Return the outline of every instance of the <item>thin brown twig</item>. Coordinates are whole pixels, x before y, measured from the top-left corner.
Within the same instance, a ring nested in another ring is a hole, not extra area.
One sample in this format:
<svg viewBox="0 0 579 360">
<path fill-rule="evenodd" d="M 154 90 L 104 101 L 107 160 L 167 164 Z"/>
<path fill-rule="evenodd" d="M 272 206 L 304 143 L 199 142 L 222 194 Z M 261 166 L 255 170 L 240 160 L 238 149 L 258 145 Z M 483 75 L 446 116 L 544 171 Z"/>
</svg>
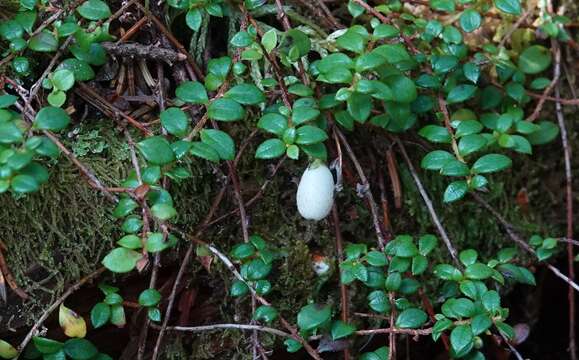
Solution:
<svg viewBox="0 0 579 360">
<path fill-rule="evenodd" d="M 407 153 L 403 143 L 398 138 L 394 138 L 394 140 L 398 146 L 412 175 L 414 181 L 434 223 L 454 262 L 459 268 L 462 267 L 460 262 L 458 260 L 457 251 L 453 245 L 441 222 L 427 193 L 410 158 Z"/>
<path fill-rule="evenodd" d="M 557 101 L 555 104 L 556 111 L 556 115 L 561 133 L 561 137 L 564 156 L 566 187 L 566 221 L 567 223 L 566 236 L 569 240 L 573 238 L 573 229 L 574 225 L 573 218 L 573 183 L 571 146 L 569 144 L 569 138 L 565 120 L 561 104 Z M 573 287 L 569 284 L 568 291 L 569 327 L 569 349 L 571 360 L 577 360 L 577 351 L 575 331 L 576 310 L 575 307 L 575 293 Z M 558 80 L 555 89 L 555 97 L 560 98 L 560 86 L 559 82 L 561 65 L 560 60 L 560 49 L 556 40 L 552 39 L 551 43 L 556 53 L 555 59 L 554 74 L 553 78 Z M 572 243 L 567 243 L 567 254 L 568 276 L 571 281 L 575 280 L 574 261 L 574 252 Z"/>
<path fill-rule="evenodd" d="M 471 195 L 475 200 L 489 211 L 501 224 L 505 229 L 510 238 L 524 250 L 530 254 L 536 256 L 536 251 L 520 237 L 514 230 L 514 226 L 505 220 L 503 216 L 486 201 L 478 194 L 476 192 L 472 192 Z M 543 264 L 554 274 L 572 287 L 577 291 L 579 291 L 579 285 L 565 275 L 558 269 L 552 265 L 548 263 Z"/>
<path fill-rule="evenodd" d="M 189 246 L 182 261 L 170 294 L 163 321 L 158 334 L 153 352 L 152 360 L 156 360 L 158 358 L 165 331 L 166 331 L 175 301 L 175 298 L 183 276 L 193 254 L 194 246 L 192 242 Z M 200 237 L 202 233 L 215 215 L 216 211 L 224 197 L 228 184 L 231 178 L 231 174 L 228 175 L 221 189 L 214 198 L 211 206 L 205 218 L 194 235 L 194 239 Z M 236 166 L 249 143 L 256 133 L 254 130 L 247 138 L 245 142 L 241 145 L 238 153 L 232 164 Z"/>
<path fill-rule="evenodd" d="M 17 295 L 24 301 L 29 299 L 29 295 L 21 288 L 20 288 L 12 275 L 8 266 L 5 260 L 2 249 L 0 247 L 0 271 L 4 276 L 6 282 L 13 291 Z"/>
<path fill-rule="evenodd" d="M 369 182 L 356 156 L 346 138 L 338 128 L 334 126 L 334 130 L 345 149 L 357 172 L 364 190 L 364 195 L 368 201 L 370 210 L 372 216 L 374 228 L 377 237 L 379 249 L 383 249 L 385 245 L 385 238 L 379 218 L 378 211 L 378 207 L 371 190 Z"/>
<path fill-rule="evenodd" d="M 36 334 L 40 327 L 49 316 L 73 293 L 86 283 L 94 279 L 104 272 L 106 268 L 102 267 L 95 271 L 79 280 L 79 281 L 71 286 L 47 309 L 44 312 L 38 320 L 34 324 L 18 347 L 18 356 L 14 359 L 18 359 L 19 355 L 22 353 L 28 344 Z"/>
<path fill-rule="evenodd" d="M 525 119 L 528 121 L 534 121 L 538 118 L 543 107 L 547 99 L 548 95 L 552 92 L 559 81 L 560 75 L 560 64 L 558 67 L 557 64 L 554 68 L 554 73 L 553 78 L 550 83 L 544 91 L 542 95 L 539 99 L 535 107 L 533 112 Z M 555 64 L 560 63 L 561 53 L 559 46 L 552 47 L 554 52 Z M 556 101 L 556 104 L 560 104 L 560 102 Z"/>
<path fill-rule="evenodd" d="M 281 21 L 285 31 L 291 30 L 291 25 L 288 17 L 284 9 L 283 5 L 282 0 L 274 0 L 278 11 L 278 17 Z M 298 72 L 302 80 L 303 84 L 309 85 L 309 81 L 302 59 L 298 59 Z"/>
<path fill-rule="evenodd" d="M 343 246 L 342 233 L 341 233 L 339 216 L 337 208 L 336 203 L 334 203 L 332 209 L 332 221 L 334 225 L 334 229 L 335 235 L 337 255 L 339 266 L 344 259 L 343 252 Z M 341 307 L 341 318 L 344 323 L 349 323 L 348 290 L 345 284 L 341 281 L 339 281 L 340 285 Z M 344 360 L 350 360 L 350 353 L 348 348 L 343 349 Z"/>
</svg>

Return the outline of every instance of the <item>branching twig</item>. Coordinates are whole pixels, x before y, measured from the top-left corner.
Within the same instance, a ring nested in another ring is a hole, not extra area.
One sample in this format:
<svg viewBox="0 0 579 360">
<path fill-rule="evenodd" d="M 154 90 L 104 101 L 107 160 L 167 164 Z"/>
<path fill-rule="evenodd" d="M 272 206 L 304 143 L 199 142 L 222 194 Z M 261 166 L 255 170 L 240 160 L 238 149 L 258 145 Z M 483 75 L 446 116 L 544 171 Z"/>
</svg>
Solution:
<svg viewBox="0 0 579 360">
<path fill-rule="evenodd" d="M 510 238 L 516 243 L 523 249 L 532 255 L 536 256 L 535 250 L 528 245 L 513 229 L 515 228 L 501 216 L 502 215 L 487 202 L 475 192 L 472 192 L 471 195 L 497 219 L 505 229 Z M 558 277 L 567 283 L 573 288 L 577 291 L 579 291 L 579 284 L 576 283 L 551 264 L 547 263 L 544 263 L 545 266 Z"/>
<path fill-rule="evenodd" d="M 81 286 L 99 276 L 103 272 L 106 270 L 103 266 L 92 273 L 82 278 L 78 282 L 71 286 L 49 307 L 36 322 L 26 335 L 24 339 L 21 343 L 18 348 L 19 354 L 20 355 L 28 344 L 36 334 L 40 327 L 49 316 L 73 293 L 78 290 Z M 18 356 L 15 358 L 18 359 Z"/>
</svg>

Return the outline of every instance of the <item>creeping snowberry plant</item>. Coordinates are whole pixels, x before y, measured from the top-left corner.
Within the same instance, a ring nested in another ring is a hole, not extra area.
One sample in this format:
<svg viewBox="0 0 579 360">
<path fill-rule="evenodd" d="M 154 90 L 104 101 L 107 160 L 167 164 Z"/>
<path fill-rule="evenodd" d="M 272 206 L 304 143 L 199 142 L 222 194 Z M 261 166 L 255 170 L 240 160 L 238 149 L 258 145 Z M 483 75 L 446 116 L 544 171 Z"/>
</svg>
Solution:
<svg viewBox="0 0 579 360">
<path fill-rule="evenodd" d="M 334 181 L 327 166 L 334 160 L 336 143 L 345 152 L 345 142 L 365 128 L 386 140 L 415 134 L 431 143 L 418 159 L 423 170 L 436 172 L 446 180 L 446 191 L 433 195 L 447 203 L 459 201 L 470 192 L 485 191 L 495 174 L 511 167 L 514 159 L 532 154 L 534 148 L 552 141 L 560 131 L 552 119 L 540 117 L 543 100 L 539 92 L 552 86 L 549 74 L 554 57 L 544 38 L 562 42 L 571 39 L 565 28 L 568 19 L 549 12 L 546 4 L 514 0 L 434 0 L 405 7 L 406 1 L 388 0 L 376 6 L 361 0 L 345 1 L 343 21 L 330 30 L 313 23 L 278 1 L 168 0 L 161 10 L 198 34 L 212 18 L 229 18 L 233 24 L 242 23 L 229 36 L 226 52 L 210 59 L 202 70 L 175 38 L 169 41 L 186 61 L 189 78 L 183 78 L 167 93 L 149 76 L 158 98 L 158 120 L 146 124 L 116 108 L 108 109 L 132 153 L 127 162 L 132 169 L 114 191 L 105 185 L 62 144 L 74 118 L 73 90 L 87 88 L 107 63 L 112 45 L 121 38 L 115 23 L 121 14 L 113 14 L 111 6 L 150 16 L 145 4 L 116 4 L 99 0 L 76 1 L 57 10 L 46 0 L 22 0 L 8 8 L 0 24 L 4 92 L 0 96 L 0 193 L 18 198 L 50 185 L 50 167 L 57 161 L 72 161 L 91 186 L 111 200 L 111 212 L 122 235 L 101 262 L 108 271 L 118 274 L 156 269 L 160 256 L 187 239 L 177 225 L 179 205 L 173 200 L 171 183 L 185 183 L 193 177 L 186 163 L 228 168 L 231 181 L 236 186 L 235 160 L 244 139 L 233 135 L 236 124 L 257 130 L 254 158 L 266 165 L 270 159 L 289 159 L 308 166 L 298 193 L 299 212 L 308 219 L 321 220 L 330 213 L 334 199 Z M 490 258 L 481 258 L 475 249 L 459 250 L 458 261 L 446 263 L 431 253 L 440 247 L 435 235 L 399 236 L 377 247 L 361 240 L 345 245 L 343 259 L 338 259 L 339 283 L 355 289 L 367 302 L 349 306 L 389 323 L 390 332 L 431 337 L 434 342 L 443 337 L 453 358 L 484 359 L 485 338 L 495 333 L 511 340 L 514 335 L 500 291 L 512 282 L 535 285 L 534 274 L 517 260 L 521 256 L 515 248 L 506 247 Z M 339 351 L 348 348 L 348 339 L 373 333 L 339 316 L 338 307 L 314 298 L 285 320 L 268 297 L 275 286 L 276 267 L 286 254 L 255 233 L 231 248 L 227 256 L 212 244 L 200 243 L 196 255 L 220 259 L 235 276 L 228 291 L 232 297 L 254 299 L 252 321 L 269 326 L 284 325 L 287 350 L 293 353 L 305 346 L 309 355 L 320 357 L 309 343 L 323 338 Z M 85 331 L 69 331 L 70 339 L 62 343 L 36 334 L 24 355 L 28 358 L 61 359 L 108 359 L 85 339 Z M 102 283 L 103 298 L 93 306 L 90 316 L 91 327 L 126 326 L 123 290 Z M 138 306 L 147 313 L 148 322 L 164 322 L 166 302 L 153 281 L 138 297 Z M 529 241 L 541 262 L 556 253 L 557 240 L 535 236 Z M 391 348 L 383 347 L 358 355 L 362 359 L 388 359 Z M 535 16 L 533 28 L 510 28 L 525 11 Z M 24 350 L 1 341 L 0 356 L 11 359 Z M 156 17 L 157 31 L 168 31 Z M 280 15 L 280 22 L 271 21 L 271 13 Z"/>
</svg>

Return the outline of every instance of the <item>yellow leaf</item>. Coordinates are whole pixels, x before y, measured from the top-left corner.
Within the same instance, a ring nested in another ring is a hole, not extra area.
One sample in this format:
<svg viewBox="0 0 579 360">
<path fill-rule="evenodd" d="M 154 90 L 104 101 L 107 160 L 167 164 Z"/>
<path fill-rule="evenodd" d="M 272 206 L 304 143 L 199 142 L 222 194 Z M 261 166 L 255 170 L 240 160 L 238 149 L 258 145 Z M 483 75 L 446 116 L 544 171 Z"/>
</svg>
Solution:
<svg viewBox="0 0 579 360">
<path fill-rule="evenodd" d="M 87 330 L 85 320 L 70 309 L 61 304 L 59 310 L 59 323 L 68 337 L 85 338 Z"/>
<path fill-rule="evenodd" d="M 0 340 L 0 358 L 5 359 L 10 359 L 14 358 L 18 355 L 18 351 L 10 344 L 4 340 Z"/>
</svg>

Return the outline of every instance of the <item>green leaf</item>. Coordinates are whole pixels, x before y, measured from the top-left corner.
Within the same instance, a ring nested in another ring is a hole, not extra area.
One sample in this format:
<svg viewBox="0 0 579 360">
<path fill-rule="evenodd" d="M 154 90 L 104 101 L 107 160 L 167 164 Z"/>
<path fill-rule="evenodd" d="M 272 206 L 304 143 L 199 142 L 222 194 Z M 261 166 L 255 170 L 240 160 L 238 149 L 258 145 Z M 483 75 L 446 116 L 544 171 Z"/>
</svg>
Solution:
<svg viewBox="0 0 579 360">
<path fill-rule="evenodd" d="M 458 146 L 459 152 L 462 156 L 466 156 L 478 151 L 482 149 L 487 145 L 487 141 L 485 137 L 479 134 L 472 134 L 462 137 L 459 141 Z"/>
<path fill-rule="evenodd" d="M 373 106 L 371 98 L 369 95 L 354 92 L 347 101 L 347 109 L 349 114 L 358 122 L 363 123 L 367 120 L 370 115 Z"/>
<path fill-rule="evenodd" d="M 321 129 L 317 127 L 309 125 L 305 125 L 296 129 L 296 138 L 295 143 L 302 145 L 307 145 L 320 143 L 328 139 L 326 132 Z"/>
<path fill-rule="evenodd" d="M 507 339 L 511 340 L 515 338 L 515 330 L 509 325 L 501 321 L 497 321 L 495 324 L 500 333 L 504 335 Z"/>
<path fill-rule="evenodd" d="M 482 280 L 490 278 L 493 274 L 493 269 L 484 264 L 480 263 L 475 263 L 466 267 L 465 272 L 465 276 L 470 279 L 478 280 Z"/>
<path fill-rule="evenodd" d="M 257 308 L 254 313 L 253 318 L 255 320 L 262 321 L 266 323 L 270 323 L 274 321 L 278 316 L 278 311 L 274 308 L 275 307 L 262 305 Z"/>
<path fill-rule="evenodd" d="M 477 336 L 478 335 L 482 334 L 484 332 L 492 326 L 492 320 L 485 314 L 480 314 L 472 318 L 471 324 L 473 335 Z"/>
<path fill-rule="evenodd" d="M 155 306 L 159 303 L 161 299 L 161 295 L 156 289 L 150 288 L 141 292 L 138 299 L 139 304 L 146 307 Z"/>
<path fill-rule="evenodd" d="M 141 239 L 139 236 L 132 234 L 124 236 L 122 238 L 117 241 L 117 244 L 125 248 L 130 249 L 138 249 L 142 247 L 142 244 Z M 137 220 L 141 220 L 137 218 L 133 218 L 133 220 Z M 139 223 L 139 229 L 142 224 L 142 223 L 143 222 Z"/>
<path fill-rule="evenodd" d="M 446 99 L 449 104 L 453 104 L 463 102 L 471 98 L 476 93 L 477 87 L 473 85 L 464 84 L 454 87 L 448 94 Z"/>
<path fill-rule="evenodd" d="M 269 293 L 272 289 L 272 285 L 271 284 L 268 280 L 265 280 L 261 279 L 263 280 L 258 280 L 255 284 L 255 289 L 257 294 L 261 295 L 265 295 Z"/>
<path fill-rule="evenodd" d="M 163 204 L 156 204 L 151 207 L 151 212 L 154 217 L 160 220 L 165 221 L 170 219 L 177 215 L 177 214 L 176 210 L 170 205 L 161 203 Z"/>
<path fill-rule="evenodd" d="M 441 74 L 446 73 L 454 69 L 458 64 L 459 60 L 456 56 L 450 55 L 443 55 L 439 56 L 435 55 L 432 58 L 432 67 L 435 72 Z"/>
<path fill-rule="evenodd" d="M 539 129 L 531 133 L 526 136 L 527 140 L 533 145 L 541 145 L 546 144 L 552 141 L 557 137 L 559 133 L 559 129 L 557 125 L 552 122 L 548 121 L 541 121 L 537 124 L 539 127 Z"/>
<path fill-rule="evenodd" d="M 162 126 L 166 129 L 168 133 L 177 136 L 182 136 L 186 135 L 189 127 L 189 120 L 187 116 L 184 111 L 179 108 L 174 107 L 170 107 L 160 113 L 160 118 Z"/>
<path fill-rule="evenodd" d="M 87 360 L 91 359 L 97 355 L 98 351 L 96 347 L 89 341 L 85 339 L 77 338 L 67 340 L 64 344 L 63 349 L 67 356 L 68 356 L 75 360 Z"/>
<path fill-rule="evenodd" d="M 32 338 L 34 345 L 39 352 L 43 354 L 52 354 L 57 352 L 61 350 L 63 346 L 63 343 L 51 339 L 35 336 Z"/>
<path fill-rule="evenodd" d="M 510 167 L 512 163 L 511 159 L 503 155 L 499 154 L 488 154 L 478 159 L 474 164 L 472 168 L 473 173 L 478 174 L 490 173 L 500 171 Z"/>
<path fill-rule="evenodd" d="M 63 61 L 57 68 L 56 70 L 67 69 L 73 72 L 76 81 L 87 81 L 92 79 L 96 76 L 91 66 L 85 61 L 79 60 L 74 58 L 70 58 Z"/>
<path fill-rule="evenodd" d="M 472 348 L 474 344 L 474 336 L 471 327 L 468 325 L 459 325 L 452 330 L 450 337 L 452 348 L 454 352 L 457 356 L 461 356 L 469 352 Z"/>
<path fill-rule="evenodd" d="M 137 147 L 145 159 L 150 163 L 156 165 L 164 165 L 173 162 L 175 159 L 175 155 L 172 149 L 171 145 L 164 137 L 160 136 L 153 136 L 146 139 L 138 143 L 137 142 Z"/>
<path fill-rule="evenodd" d="M 370 265 L 375 266 L 383 266 L 387 265 L 387 260 L 386 256 L 383 252 L 377 251 L 370 251 L 366 256 L 366 260 Z"/>
<path fill-rule="evenodd" d="M 286 146 L 282 140 L 278 139 L 270 139 L 266 140 L 258 146 L 255 157 L 259 159 L 271 159 L 279 157 L 286 152 Z"/>
<path fill-rule="evenodd" d="M 521 15 L 521 6 L 519 0 L 494 0 L 494 3 L 497 8 L 503 12 L 512 15 Z"/>
<path fill-rule="evenodd" d="M 419 131 L 419 135 L 425 138 L 431 142 L 438 143 L 451 143 L 451 136 L 446 127 L 434 125 L 427 125 Z"/>
<path fill-rule="evenodd" d="M 245 115 L 245 111 L 243 107 L 237 102 L 233 100 L 225 98 L 220 98 L 210 103 L 207 110 L 208 117 L 215 120 L 222 121 L 233 121 L 242 119 Z"/>
<path fill-rule="evenodd" d="M 214 162 L 218 162 L 220 159 L 219 153 L 211 146 L 202 142 L 193 142 L 191 145 L 190 153 L 195 156 Z"/>
<path fill-rule="evenodd" d="M 463 64 L 463 71 L 466 78 L 475 84 L 477 83 L 480 75 L 480 70 L 479 66 L 474 63 L 470 62 Z"/>
<path fill-rule="evenodd" d="M 482 295 L 482 303 L 485 309 L 490 312 L 495 312 L 499 310 L 500 310 L 500 298 L 499 294 L 495 291 L 493 290 L 489 290 L 491 291 L 488 291 Z"/>
<path fill-rule="evenodd" d="M 70 122 L 70 118 L 68 114 L 63 109 L 55 107 L 49 106 L 41 109 L 36 115 L 34 123 L 35 128 L 43 130 L 58 131 L 62 130 L 67 127 Z"/>
<path fill-rule="evenodd" d="M 421 274 L 427 269 L 428 265 L 428 261 L 426 257 L 422 255 L 417 255 L 413 257 L 411 267 L 412 275 L 419 275 Z"/>
<path fill-rule="evenodd" d="M 474 250 L 472 249 L 468 249 L 460 252 L 459 257 L 460 261 L 466 266 L 469 266 L 475 263 L 478 257 L 478 253 Z"/>
<path fill-rule="evenodd" d="M 293 108 L 292 115 L 292 119 L 293 125 L 299 125 L 303 123 L 311 121 L 317 118 L 320 114 L 319 110 L 309 106 L 298 106 Z"/>
<path fill-rule="evenodd" d="M 286 348 L 287 352 L 292 353 L 294 353 L 300 350 L 303 346 L 299 341 L 293 339 L 293 338 L 289 338 L 284 341 L 284 345 L 286 345 Z"/>
<path fill-rule="evenodd" d="M 397 28 L 391 25 L 387 24 L 379 24 L 378 26 L 374 28 L 373 36 L 377 39 L 390 38 L 392 38 L 398 36 L 400 32 Z"/>
<path fill-rule="evenodd" d="M 420 237 L 418 243 L 419 245 L 418 249 L 420 254 L 424 256 L 427 256 L 437 245 L 438 241 L 435 235 L 427 234 Z"/>
<path fill-rule="evenodd" d="M 446 163 L 445 164 L 441 170 L 440 173 L 447 176 L 456 176 L 460 177 L 462 176 L 466 176 L 470 173 L 469 172 L 468 166 L 462 162 L 457 160 L 451 160 Z"/>
<path fill-rule="evenodd" d="M 73 72 L 69 70 L 65 69 L 61 69 L 54 72 L 51 77 L 52 83 L 54 87 L 60 90 L 65 91 L 71 89 L 75 81 Z"/>
<path fill-rule="evenodd" d="M 518 68 L 522 71 L 527 74 L 535 74 L 539 73 L 548 68 L 551 64 L 552 58 L 550 50 L 540 45 L 532 45 L 524 50 L 520 55 L 518 61 Z M 517 2 L 518 4 L 518 0 L 511 0 Z"/>
<path fill-rule="evenodd" d="M 91 311 L 91 322 L 94 328 L 98 328 L 103 326 L 109 321 L 111 313 L 110 306 L 106 304 L 101 302 L 96 304 Z"/>
<path fill-rule="evenodd" d="M 115 305 L 111 306 L 111 316 L 110 320 L 111 324 L 112 324 L 118 327 L 124 327 L 126 324 L 126 318 L 124 310 L 122 304 L 118 304 L 120 305 Z"/>
<path fill-rule="evenodd" d="M 449 184 L 445 190 L 443 197 L 443 201 L 446 203 L 454 202 L 463 198 L 468 191 L 468 183 L 464 180 L 459 180 L 461 181 L 456 181 Z"/>
<path fill-rule="evenodd" d="M 157 232 L 153 233 L 150 233 L 146 240 L 145 248 L 148 252 L 153 253 L 157 253 L 163 251 L 171 246 L 169 239 L 166 240 L 162 233 Z"/>
<path fill-rule="evenodd" d="M 543 77 L 541 77 L 533 79 L 529 86 L 531 89 L 536 90 L 542 90 L 549 86 L 551 82 L 551 80 L 547 78 Z"/>
<path fill-rule="evenodd" d="M 387 313 L 390 309 L 390 305 L 388 297 L 384 291 L 379 290 L 375 290 L 369 294 L 367 298 L 369 307 L 374 311 L 378 313 Z"/>
<path fill-rule="evenodd" d="M 133 199 L 129 198 L 124 198 L 120 199 L 112 214 L 115 218 L 120 218 L 124 217 L 128 215 L 135 209 L 139 206 L 138 205 Z"/>
<path fill-rule="evenodd" d="M 335 341 L 339 339 L 347 337 L 351 335 L 355 332 L 356 328 L 352 325 L 339 320 L 332 322 L 331 332 L 330 332 L 332 340 Z"/>
<path fill-rule="evenodd" d="M 182 83 L 176 88 L 175 93 L 177 97 L 181 100 L 185 102 L 196 104 L 208 104 L 208 97 L 207 92 L 203 84 L 199 82 L 193 81 L 187 81 Z"/>
<path fill-rule="evenodd" d="M 113 272 L 120 273 L 124 273 L 129 272 L 134 269 L 138 260 L 140 260 L 142 256 L 141 254 L 135 251 L 120 247 L 122 248 L 115 248 L 103 259 L 102 263 L 105 267 Z"/>
<path fill-rule="evenodd" d="M 200 29 L 202 21 L 202 14 L 200 9 L 196 8 L 192 8 L 188 10 L 188 11 L 185 18 L 187 26 L 191 29 L 196 32 Z"/>
<path fill-rule="evenodd" d="M 55 52 L 58 48 L 58 41 L 53 34 L 45 30 L 31 37 L 28 43 L 28 46 L 31 50 L 39 52 Z"/>
<path fill-rule="evenodd" d="M 47 98 L 48 103 L 52 106 L 56 107 L 60 107 L 65 104 L 66 98 L 66 93 L 62 91 L 56 89 L 50 93 Z"/>
<path fill-rule="evenodd" d="M 302 308 L 298 314 L 297 319 L 297 324 L 301 331 L 307 331 L 315 329 L 322 325 L 331 319 L 331 307 L 328 305 L 314 304 L 310 304 Z"/>
<path fill-rule="evenodd" d="M 385 281 L 385 286 L 386 290 L 391 291 L 397 291 L 399 288 L 401 284 L 402 279 L 400 273 L 398 272 L 391 272 L 387 277 Z"/>
<path fill-rule="evenodd" d="M 482 18 L 480 14 L 475 10 L 471 9 L 467 9 L 461 14 L 460 19 L 460 24 L 463 30 L 468 33 L 472 32 L 480 27 Z"/>
<path fill-rule="evenodd" d="M 0 24 L 0 34 L 5 40 L 10 41 L 21 38 L 24 34 L 24 30 L 22 26 L 18 22 L 14 20 L 6 21 L 3 20 Z"/>
<path fill-rule="evenodd" d="M 265 97 L 262 91 L 258 87 L 253 84 L 244 83 L 235 86 L 229 90 L 225 93 L 224 97 L 232 99 L 237 102 L 244 105 L 255 105 L 265 101 Z"/>
<path fill-rule="evenodd" d="M 357 53 L 361 53 L 364 51 L 367 39 L 352 29 L 348 29 L 343 35 L 337 38 L 336 43 L 339 47 Z"/>
<path fill-rule="evenodd" d="M 395 94 L 394 102 L 405 103 L 410 103 L 417 99 L 417 90 L 414 82 L 409 78 L 405 76 L 401 75 L 393 75 L 395 76 L 390 76 L 385 79 L 386 84 L 391 88 L 393 94 Z"/>
<path fill-rule="evenodd" d="M 428 170 L 440 170 L 448 161 L 456 159 L 451 153 L 441 150 L 434 150 L 429 153 L 422 159 L 421 164 L 421 168 Z"/>
<path fill-rule="evenodd" d="M 0 358 L 7 359 L 11 359 L 16 357 L 19 353 L 12 345 L 7 342 L 3 340 L 0 340 Z"/>
<path fill-rule="evenodd" d="M 158 322 L 161 321 L 161 313 L 158 307 L 150 307 L 148 308 L 147 309 L 147 314 L 148 318 L 152 321 Z"/>
<path fill-rule="evenodd" d="M 210 146 L 218 153 L 220 158 L 224 160 L 233 160 L 235 156 L 235 145 L 233 139 L 226 133 L 222 131 L 213 129 L 203 129 L 200 134 L 202 142 Z"/>
<path fill-rule="evenodd" d="M 17 175 L 12 178 L 11 182 L 11 186 L 12 190 L 18 193 L 28 193 L 32 192 L 37 191 L 39 187 L 39 183 L 34 177 L 27 175 Z"/>
<path fill-rule="evenodd" d="M 252 256 L 256 253 L 255 247 L 251 244 L 247 243 L 243 243 L 237 245 L 232 249 L 231 254 L 232 257 L 237 260 L 242 260 L 248 258 Z"/>
<path fill-rule="evenodd" d="M 336 69 L 341 68 L 347 70 L 353 67 L 353 61 L 350 57 L 345 54 L 341 53 L 333 53 L 322 58 L 317 65 L 319 71 L 323 73 L 328 73 Z"/>
<path fill-rule="evenodd" d="M 259 280 L 265 278 L 270 273 L 272 268 L 272 264 L 264 262 L 262 259 L 254 259 L 249 262 L 242 265 L 241 270 L 241 275 L 246 279 L 252 281 Z"/>
<path fill-rule="evenodd" d="M 476 134 L 480 132 L 483 128 L 483 125 L 479 122 L 475 120 L 463 120 L 462 122 L 461 120 L 456 130 L 454 135 L 458 138 L 467 135 Z"/>
<path fill-rule="evenodd" d="M 287 128 L 288 124 L 288 120 L 283 116 L 279 114 L 275 113 L 268 113 L 263 115 L 257 123 L 257 127 L 275 135 L 281 136 Z"/>
<path fill-rule="evenodd" d="M 455 11 L 455 5 L 454 0 L 430 0 L 430 7 L 434 10 L 440 11 L 447 12 L 451 13 Z"/>
<path fill-rule="evenodd" d="M 239 297 L 245 295 L 249 292 L 249 288 L 245 282 L 239 280 L 235 280 L 232 284 L 231 288 L 230 289 L 230 295 L 233 297 Z"/>
<path fill-rule="evenodd" d="M 415 329 L 421 326 L 427 321 L 428 317 L 426 313 L 423 310 L 415 308 L 411 308 L 403 311 L 399 314 L 396 320 L 396 327 L 406 329 Z"/>
<path fill-rule="evenodd" d="M 272 28 L 263 35 L 262 38 L 261 42 L 263 46 L 267 53 L 269 53 L 276 47 L 277 43 L 277 32 L 276 30 Z"/>
<path fill-rule="evenodd" d="M 77 11 L 83 18 L 94 21 L 106 19 L 112 15 L 110 10 L 108 6 L 104 1 L 98 0 L 88 0 L 78 7 Z"/>
<path fill-rule="evenodd" d="M 460 271 L 461 270 L 459 270 L 453 266 L 448 264 L 438 264 L 434 269 L 434 274 L 439 278 L 443 280 L 447 280 L 458 281 L 462 279 L 462 275 Z"/>
<path fill-rule="evenodd" d="M 412 237 L 407 235 L 401 235 L 396 237 L 393 241 L 394 241 L 394 252 L 397 257 L 402 257 L 407 258 L 412 257 L 418 254 L 418 250 L 414 242 Z"/>
</svg>

